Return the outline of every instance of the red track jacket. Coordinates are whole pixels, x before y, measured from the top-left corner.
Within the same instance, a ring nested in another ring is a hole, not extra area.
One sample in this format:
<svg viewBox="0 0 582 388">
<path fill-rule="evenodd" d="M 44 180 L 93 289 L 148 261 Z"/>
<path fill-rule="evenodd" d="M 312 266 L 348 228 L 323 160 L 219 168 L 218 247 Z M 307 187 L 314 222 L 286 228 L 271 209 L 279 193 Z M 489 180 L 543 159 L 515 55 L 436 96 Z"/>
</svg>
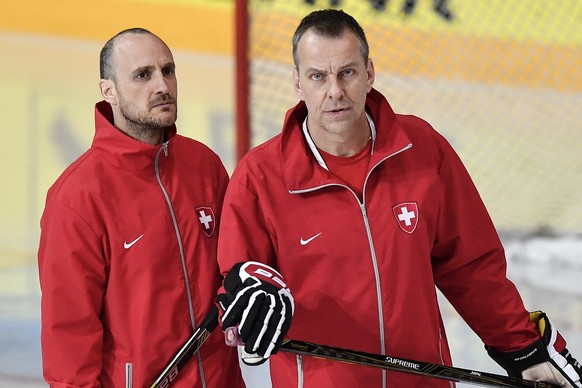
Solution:
<svg viewBox="0 0 582 388">
<path fill-rule="evenodd" d="M 128 137 L 111 125 L 112 113 L 108 102 L 96 104 L 96 133 L 91 147 L 61 175 L 48 192 L 45 210 L 41 222 L 42 231 L 39 252 L 39 268 L 42 293 L 42 349 L 44 376 L 51 387 L 148 387 L 152 383 L 210 309 L 221 279 L 216 261 L 218 222 L 228 175 L 217 155 L 201 143 L 176 134 L 176 127 L 171 128 L 166 145 L 152 146 Z M 242 387 L 236 351 L 226 347 L 218 329 L 179 375 L 173 387 Z"/>
<path fill-rule="evenodd" d="M 447 141 L 425 122 L 417 117 L 396 115 L 382 95 L 373 89 L 368 95 L 367 110 L 375 124 L 374 142 L 362 203 L 345 184 L 318 164 L 303 135 L 302 124 L 308 112 L 302 102 L 287 113 L 282 133 L 248 153 L 234 172 L 225 197 L 218 251 L 219 264 L 224 275 L 239 260 L 257 260 L 277 268 L 285 278 L 295 299 L 296 310 L 288 337 L 343 348 L 449 365 L 451 360 L 437 299 L 435 284 L 486 344 L 506 350 L 521 348 L 539 337 L 514 286 L 506 277 L 506 262 L 502 245 L 477 191 L 461 161 Z M 449 382 L 307 357 L 300 357 L 280 352 L 270 359 L 273 387 L 294 387 L 301 381 L 304 387 L 449 387 Z"/>
</svg>

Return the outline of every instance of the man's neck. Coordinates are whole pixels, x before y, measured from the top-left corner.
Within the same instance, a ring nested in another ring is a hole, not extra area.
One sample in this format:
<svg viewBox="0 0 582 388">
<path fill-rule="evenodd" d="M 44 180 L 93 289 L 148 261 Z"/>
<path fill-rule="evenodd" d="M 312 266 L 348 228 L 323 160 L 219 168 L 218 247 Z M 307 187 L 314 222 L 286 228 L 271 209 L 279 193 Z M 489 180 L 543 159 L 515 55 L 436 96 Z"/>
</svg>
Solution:
<svg viewBox="0 0 582 388">
<path fill-rule="evenodd" d="M 329 154 L 337 156 L 346 157 L 352 156 L 357 154 L 366 147 L 371 137 L 371 132 L 367 120 L 364 115 L 364 121 L 353 128 L 349 132 L 337 133 L 332 133 L 328 131 L 310 131 L 310 134 L 316 146 L 320 149 Z M 307 124 L 309 130 L 309 121 Z"/>
</svg>

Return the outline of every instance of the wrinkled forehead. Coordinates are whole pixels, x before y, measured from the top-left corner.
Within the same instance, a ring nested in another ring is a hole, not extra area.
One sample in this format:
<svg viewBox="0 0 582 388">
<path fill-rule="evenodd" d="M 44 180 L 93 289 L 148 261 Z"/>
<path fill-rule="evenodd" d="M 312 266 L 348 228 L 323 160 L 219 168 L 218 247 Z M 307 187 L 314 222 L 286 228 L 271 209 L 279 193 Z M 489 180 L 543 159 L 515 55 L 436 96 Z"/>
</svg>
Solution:
<svg viewBox="0 0 582 388">
<path fill-rule="evenodd" d="M 114 44 L 112 55 L 112 59 L 113 65 L 116 71 L 122 71 L 134 68 L 151 67 L 163 67 L 174 62 L 173 56 L 168 46 L 159 38 L 153 34 L 141 33 L 128 33 L 128 34 L 118 37 Z"/>
<path fill-rule="evenodd" d="M 338 64 L 343 63 L 360 63 L 366 64 L 361 54 L 360 43 L 355 34 L 346 30 L 340 36 L 329 36 L 321 34 L 310 28 L 302 37 L 298 44 L 297 57 L 298 63 L 301 67 L 325 64 L 331 62 Z"/>
</svg>

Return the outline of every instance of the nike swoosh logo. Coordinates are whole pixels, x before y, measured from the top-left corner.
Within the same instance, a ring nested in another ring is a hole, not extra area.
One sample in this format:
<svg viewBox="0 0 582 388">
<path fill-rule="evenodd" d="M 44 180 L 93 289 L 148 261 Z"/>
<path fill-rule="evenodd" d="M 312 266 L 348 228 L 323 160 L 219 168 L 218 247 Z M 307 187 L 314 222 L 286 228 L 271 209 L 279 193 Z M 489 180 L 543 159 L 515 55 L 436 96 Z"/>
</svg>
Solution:
<svg viewBox="0 0 582 388">
<path fill-rule="evenodd" d="M 143 236 L 143 234 L 131 242 L 129 243 L 128 244 L 125 240 L 124 243 L 124 247 L 125 249 L 129 249 L 131 247 L 140 240 Z"/>
<path fill-rule="evenodd" d="M 316 238 L 322 234 L 322 232 L 321 232 L 317 234 L 306 240 L 305 241 L 302 237 L 300 240 L 300 244 L 304 246 L 305 245 L 306 245 Z"/>
</svg>

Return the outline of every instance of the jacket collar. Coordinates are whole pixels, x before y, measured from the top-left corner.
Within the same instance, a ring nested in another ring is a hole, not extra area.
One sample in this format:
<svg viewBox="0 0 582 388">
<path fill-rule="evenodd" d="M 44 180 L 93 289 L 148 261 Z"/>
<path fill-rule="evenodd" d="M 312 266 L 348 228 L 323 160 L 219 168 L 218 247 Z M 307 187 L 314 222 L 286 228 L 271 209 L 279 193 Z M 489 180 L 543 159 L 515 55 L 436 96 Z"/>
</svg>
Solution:
<svg viewBox="0 0 582 388">
<path fill-rule="evenodd" d="M 95 133 L 91 148 L 102 152 L 106 159 L 113 165 L 120 168 L 133 171 L 144 171 L 149 170 L 153 171 L 153 163 L 160 148 L 169 146 L 173 141 L 177 132 L 175 124 L 166 129 L 166 142 L 162 145 L 158 145 L 154 146 L 132 138 L 119 130 L 113 124 L 113 114 L 110 104 L 105 101 L 100 101 L 95 106 Z"/>
<path fill-rule="evenodd" d="M 302 129 L 303 134 L 308 146 L 316 160 L 319 165 L 326 170 L 330 171 L 329 170 L 319 150 L 312 139 L 307 127 L 307 117 L 303 120 Z M 370 138 L 374 144 L 376 140 L 377 132 L 373 121 L 369 114 L 365 112 L 367 120 L 369 125 L 370 131 Z M 373 154 L 373 145 L 371 151 Z"/>
<path fill-rule="evenodd" d="M 301 101 L 287 112 L 284 123 L 281 138 L 281 152 L 283 167 L 283 171 L 288 191 L 295 191 L 307 190 L 316 187 L 340 183 L 337 177 L 321 165 L 320 155 L 307 132 L 303 130 L 303 125 L 307 115 L 307 110 L 305 103 Z M 372 155 L 370 163 L 370 169 L 389 156 L 409 146 L 411 142 L 402 128 L 398 118 L 383 95 L 373 88 L 368 94 L 366 102 L 366 112 L 371 124 L 373 140 Z"/>
</svg>

